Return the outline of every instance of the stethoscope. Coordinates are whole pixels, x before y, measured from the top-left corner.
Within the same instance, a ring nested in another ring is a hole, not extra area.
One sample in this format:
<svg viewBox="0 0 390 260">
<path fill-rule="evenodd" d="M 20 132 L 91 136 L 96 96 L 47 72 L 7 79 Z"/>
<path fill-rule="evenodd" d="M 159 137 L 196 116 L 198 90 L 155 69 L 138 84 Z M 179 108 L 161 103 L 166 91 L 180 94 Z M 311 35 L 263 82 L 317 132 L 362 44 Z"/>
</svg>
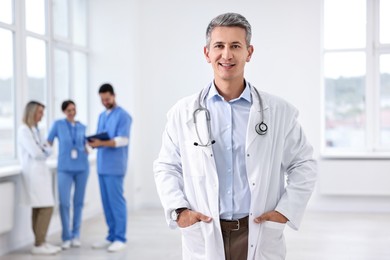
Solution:
<svg viewBox="0 0 390 260">
<path fill-rule="evenodd" d="M 197 136 L 199 140 L 199 144 L 198 142 L 194 142 L 195 147 L 196 146 L 207 147 L 213 145 L 216 141 L 212 138 L 210 118 L 210 113 L 207 107 L 203 107 L 201 104 L 203 90 L 199 93 L 198 102 L 198 107 L 193 113 L 193 119 L 195 126 Z M 206 143 L 204 143 L 200 137 L 198 129 L 197 120 L 197 114 L 202 111 L 205 113 L 207 128 L 208 135 L 208 139 Z M 256 133 L 260 135 L 264 135 L 267 133 L 268 127 L 263 121 L 264 120 L 264 116 L 263 103 L 260 95 L 258 91 L 255 87 L 252 86 L 258 96 L 261 113 L 261 122 L 255 125 L 255 129 Z"/>
</svg>

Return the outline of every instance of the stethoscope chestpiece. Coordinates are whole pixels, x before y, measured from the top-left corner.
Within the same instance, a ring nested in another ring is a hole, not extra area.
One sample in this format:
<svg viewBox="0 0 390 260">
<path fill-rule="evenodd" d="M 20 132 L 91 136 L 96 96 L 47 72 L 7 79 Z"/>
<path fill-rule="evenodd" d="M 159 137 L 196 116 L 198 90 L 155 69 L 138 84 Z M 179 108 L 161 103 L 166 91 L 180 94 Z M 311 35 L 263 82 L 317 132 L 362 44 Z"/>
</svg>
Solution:
<svg viewBox="0 0 390 260">
<path fill-rule="evenodd" d="M 260 135 L 265 135 L 267 133 L 268 127 L 264 122 L 260 122 L 262 123 L 258 123 L 255 127 L 255 131 Z"/>
</svg>

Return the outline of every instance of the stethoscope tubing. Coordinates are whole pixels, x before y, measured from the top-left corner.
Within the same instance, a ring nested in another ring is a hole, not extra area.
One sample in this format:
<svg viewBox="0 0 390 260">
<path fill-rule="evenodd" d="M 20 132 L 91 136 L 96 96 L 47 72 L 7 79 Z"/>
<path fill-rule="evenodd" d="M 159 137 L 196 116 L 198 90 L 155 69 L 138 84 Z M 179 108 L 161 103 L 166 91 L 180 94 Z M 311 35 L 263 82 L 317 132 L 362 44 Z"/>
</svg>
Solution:
<svg viewBox="0 0 390 260">
<path fill-rule="evenodd" d="M 199 94 L 198 99 L 197 97 L 198 108 L 194 110 L 193 115 L 193 120 L 195 127 L 196 132 L 199 142 L 194 142 L 194 146 L 206 147 L 211 145 L 215 143 L 215 139 L 214 141 L 212 137 L 211 124 L 211 120 L 210 113 L 206 106 L 202 106 L 201 102 L 204 90 L 202 90 Z M 264 111 L 263 102 L 260 94 L 257 89 L 249 84 L 249 86 L 253 88 L 256 93 L 259 100 L 260 109 L 261 115 L 261 122 L 257 124 L 256 123 L 255 129 L 256 133 L 260 135 L 264 135 L 266 134 L 268 130 L 268 126 L 264 122 Z M 208 139 L 206 143 L 201 140 L 200 135 L 198 130 L 197 119 L 197 114 L 202 111 L 205 113 L 206 118 L 206 122 L 208 134 Z M 208 93 L 209 89 L 208 87 L 208 90 L 205 95 Z"/>
</svg>

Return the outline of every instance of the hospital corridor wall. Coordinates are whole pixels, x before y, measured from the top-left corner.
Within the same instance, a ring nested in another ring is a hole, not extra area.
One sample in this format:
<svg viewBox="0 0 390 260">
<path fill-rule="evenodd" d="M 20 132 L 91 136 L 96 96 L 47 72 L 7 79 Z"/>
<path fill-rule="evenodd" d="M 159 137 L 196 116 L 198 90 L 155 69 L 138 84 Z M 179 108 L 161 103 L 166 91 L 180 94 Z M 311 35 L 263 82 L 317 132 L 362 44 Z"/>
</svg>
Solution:
<svg viewBox="0 0 390 260">
<path fill-rule="evenodd" d="M 94 0 L 89 2 L 89 76 L 89 106 L 88 131 L 95 132 L 98 115 L 103 110 L 97 91 L 100 83 L 111 82 L 116 90 L 118 103 L 132 114 L 134 120 L 131 133 L 129 166 L 125 188 L 129 211 L 160 210 L 161 206 L 156 190 L 151 166 L 160 149 L 162 132 L 166 121 L 166 112 L 178 99 L 197 92 L 212 80 L 212 70 L 202 54 L 205 41 L 205 29 L 210 19 L 223 12 L 238 12 L 247 17 L 253 28 L 252 43 L 255 49 L 252 59 L 246 66 L 246 78 L 258 89 L 280 96 L 296 106 L 300 110 L 299 120 L 314 149 L 314 155 L 319 164 L 319 174 L 316 188 L 308 207 L 310 212 L 341 212 L 363 214 L 390 212 L 390 190 L 387 186 L 390 181 L 390 160 L 373 158 L 362 159 L 340 158 L 325 158 L 321 153 L 322 92 L 321 87 L 321 24 L 322 0 L 306 0 L 290 1 L 286 0 L 264 1 L 243 0 L 239 2 L 231 0 L 200 1 L 118 0 Z M 30 209 L 17 204 L 20 188 L 20 167 L 16 165 L 0 166 L 0 198 L 13 194 L 13 203 L 0 202 L 0 223 L 5 218 L 4 227 L 0 226 L 0 256 L 12 250 L 31 244 L 33 237 L 30 226 Z M 91 173 L 88 181 L 84 219 L 101 216 L 102 212 L 94 159 L 91 157 Z M 50 226 L 49 234 L 61 231 L 57 205 Z M 55 163 L 51 167 L 55 175 Z"/>
</svg>

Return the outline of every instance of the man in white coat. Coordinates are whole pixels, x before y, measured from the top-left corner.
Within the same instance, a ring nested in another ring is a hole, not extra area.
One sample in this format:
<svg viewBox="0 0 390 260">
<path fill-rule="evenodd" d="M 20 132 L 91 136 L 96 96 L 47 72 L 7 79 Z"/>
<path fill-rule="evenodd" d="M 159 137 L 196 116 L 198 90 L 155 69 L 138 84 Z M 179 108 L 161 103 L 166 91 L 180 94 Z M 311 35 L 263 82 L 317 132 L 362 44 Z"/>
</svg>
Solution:
<svg viewBox="0 0 390 260">
<path fill-rule="evenodd" d="M 227 13 L 218 16 L 211 21 L 206 32 L 206 44 L 204 52 L 207 62 L 211 64 L 214 71 L 214 80 L 199 93 L 181 100 L 168 112 L 168 121 L 163 135 L 161 152 L 154 163 L 155 181 L 168 224 L 171 228 L 180 227 L 182 234 L 182 249 L 183 259 L 228 260 L 278 260 L 285 259 L 286 250 L 283 232 L 286 223 L 294 229 L 298 229 L 305 209 L 314 187 L 316 176 L 316 163 L 312 157 L 312 148 L 308 142 L 297 120 L 298 112 L 294 107 L 278 97 L 259 91 L 244 78 L 244 66 L 250 61 L 254 48 L 250 44 L 252 28 L 244 16 L 233 13 Z"/>
</svg>

